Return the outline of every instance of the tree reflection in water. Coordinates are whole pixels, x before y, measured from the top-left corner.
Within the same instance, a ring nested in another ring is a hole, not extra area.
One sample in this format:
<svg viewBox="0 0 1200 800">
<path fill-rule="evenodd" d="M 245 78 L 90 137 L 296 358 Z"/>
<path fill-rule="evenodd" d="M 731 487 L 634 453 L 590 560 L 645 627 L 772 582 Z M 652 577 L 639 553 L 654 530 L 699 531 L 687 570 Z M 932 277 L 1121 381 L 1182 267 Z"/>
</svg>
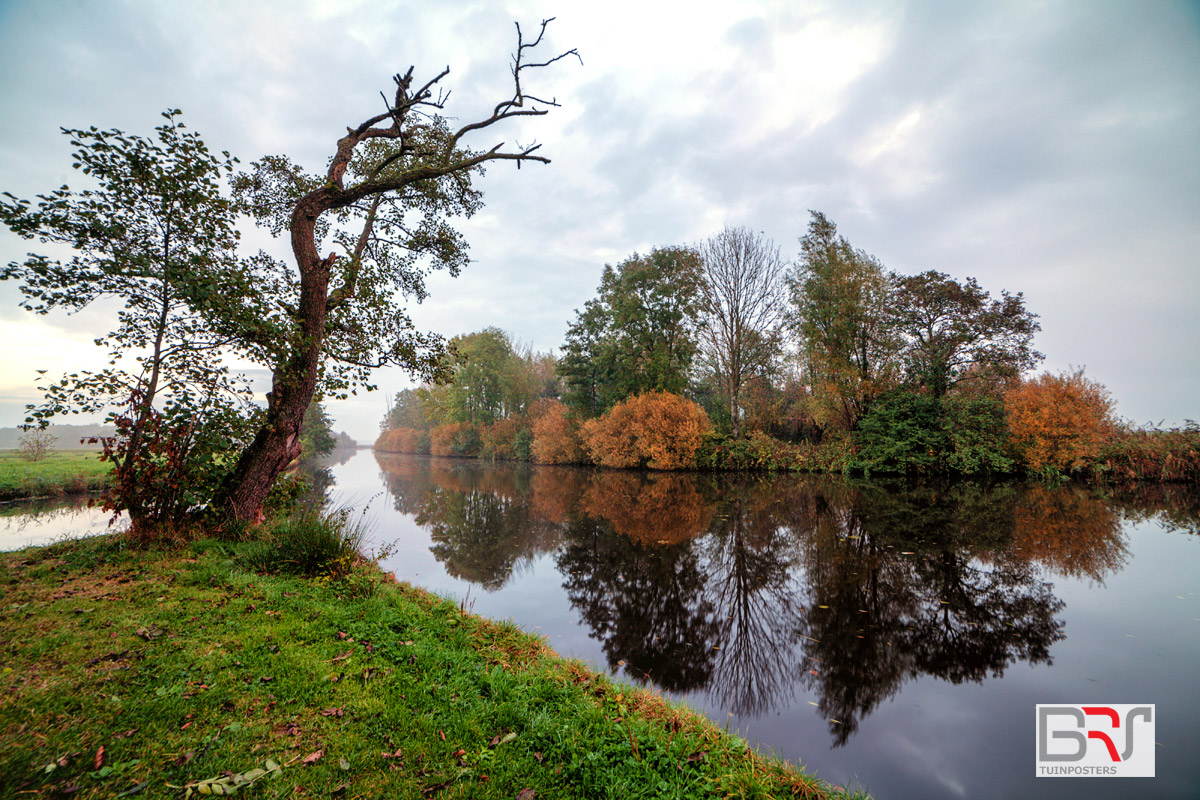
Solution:
<svg viewBox="0 0 1200 800">
<path fill-rule="evenodd" d="M 672 692 L 704 692 L 713 704 L 750 718 L 790 703 L 798 692 L 812 694 L 836 744 L 846 743 L 866 716 L 910 680 L 927 675 L 958 683 L 1000 676 L 1012 663 L 1049 663 L 1053 644 L 1064 637 L 1062 609 L 1049 581 L 1055 574 L 1099 581 L 1122 568 L 1128 553 L 1120 519 L 1156 512 L 1125 493 L 1116 504 L 1082 488 L 1017 484 L 853 482 L 828 477 L 700 475 L 500 466 L 413 457 L 377 456 L 397 507 L 431 529 L 434 553 L 449 573 L 492 590 L 504 585 L 529 559 L 552 552 L 569 599 L 617 672 Z M 1167 512 L 1179 527 L 1196 529 L 1195 501 L 1173 498 Z"/>
</svg>

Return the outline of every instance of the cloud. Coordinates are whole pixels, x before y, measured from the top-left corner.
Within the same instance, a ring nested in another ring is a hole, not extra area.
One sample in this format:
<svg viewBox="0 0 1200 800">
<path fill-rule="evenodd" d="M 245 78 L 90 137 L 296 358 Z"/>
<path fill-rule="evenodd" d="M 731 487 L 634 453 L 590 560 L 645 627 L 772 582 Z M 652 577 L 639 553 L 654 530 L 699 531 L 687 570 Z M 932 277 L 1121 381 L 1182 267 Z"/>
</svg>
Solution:
<svg viewBox="0 0 1200 800">
<path fill-rule="evenodd" d="M 764 231 L 791 254 L 813 208 L 826 212 L 852 241 L 903 273 L 934 269 L 978 278 L 986 289 L 1023 291 L 1045 327 L 1038 343 L 1052 369 L 1083 363 L 1120 398 L 1122 412 L 1140 419 L 1195 417 L 1200 387 L 1200 354 L 1180 343 L 1200 341 L 1199 270 L 1200 100 L 1192 85 L 1200 69 L 1200 18 L 1186 2 L 1140 7 L 1075 2 L 1042 4 L 743 2 L 700 15 L 673 6 L 622 1 L 565 10 L 547 32 L 551 51 L 578 45 L 586 65 L 561 61 L 529 84 L 563 103 L 553 114 L 479 136 L 475 145 L 538 140 L 551 165 L 493 165 L 479 182 L 487 207 L 463 226 L 475 261 L 458 280 L 434 275 L 430 300 L 411 310 L 415 320 L 449 336 L 495 324 L 545 350 L 558 344 L 574 310 L 592 295 L 602 266 L 654 247 L 698 242 L 728 223 Z M 511 89 L 506 69 L 518 18 L 527 34 L 554 11 L 549 4 L 284 3 L 80 4 L 50 1 L 6 6 L 0 33 L 0 68 L 26 77 L 0 86 L 4 107 L 20 111 L 0 118 L 0 187 L 26 197 L 74 178 L 57 125 L 95 125 L 147 133 L 164 107 L 178 106 L 211 144 L 247 159 L 285 152 L 311 169 L 321 169 L 343 129 L 377 111 L 393 74 L 413 65 L 422 76 L 450 64 L 448 113 L 463 121 L 479 117 Z M 100 316 L 47 320 L 89 338 Z M 16 320 L 14 287 L 0 286 L 0 319 Z M 0 261 L 20 257 L 25 244 L 0 235 Z M 393 392 L 405 379 L 386 371 L 380 385 Z M 365 440 L 375 433 L 370 421 L 350 433 Z M 274 243 L 272 253 L 287 258 L 287 243 Z"/>
</svg>

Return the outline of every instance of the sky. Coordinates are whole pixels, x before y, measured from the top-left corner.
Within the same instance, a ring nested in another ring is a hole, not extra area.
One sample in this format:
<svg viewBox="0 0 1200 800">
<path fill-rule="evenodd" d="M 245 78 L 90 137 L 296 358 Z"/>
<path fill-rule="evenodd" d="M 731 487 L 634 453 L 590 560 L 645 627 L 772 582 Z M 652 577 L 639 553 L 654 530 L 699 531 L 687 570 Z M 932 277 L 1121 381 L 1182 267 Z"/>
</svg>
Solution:
<svg viewBox="0 0 1200 800">
<path fill-rule="evenodd" d="M 526 90 L 560 102 L 549 115 L 486 132 L 471 145 L 538 141 L 550 165 L 494 163 L 478 181 L 486 207 L 461 225 L 474 261 L 459 277 L 433 276 L 427 301 L 408 310 L 421 328 L 450 336 L 496 325 L 540 352 L 559 347 L 576 310 L 594 295 L 603 266 L 655 247 L 697 244 L 729 225 L 761 230 L 794 260 L 811 210 L 825 212 L 848 240 L 902 275 L 936 269 L 960 280 L 974 276 L 989 292 L 1021 292 L 1043 327 L 1035 342 L 1051 372 L 1081 368 L 1112 391 L 1119 415 L 1138 423 L 1178 424 L 1200 416 L 1200 5 L 1179 0 L 1044 2 L 625 2 L 462 2 L 135 0 L 0 0 L 0 189 L 26 198 L 78 180 L 58 126 L 116 128 L 149 136 L 167 108 L 181 108 L 188 126 L 246 163 L 265 154 L 286 154 L 313 171 L 322 170 L 343 131 L 377 112 L 396 72 L 430 77 L 449 65 L 447 114 L 466 123 L 512 94 L 508 66 L 518 21 L 528 33 L 550 16 L 546 52 L 578 48 L 584 62 L 562 61 L 528 79 Z M 104 364 L 94 339 L 114 326 L 113 306 L 39 317 L 20 309 L 16 285 L 0 286 L 0 427 L 20 424 L 26 403 L 37 401 L 35 370 L 58 374 Z M 373 441 L 389 395 L 412 384 L 402 370 L 378 371 L 380 391 L 326 404 L 336 426 L 362 442 Z M 287 258 L 288 246 L 247 225 L 242 242 Z M 22 259 L 30 244 L 0 230 L 0 264 Z"/>
</svg>

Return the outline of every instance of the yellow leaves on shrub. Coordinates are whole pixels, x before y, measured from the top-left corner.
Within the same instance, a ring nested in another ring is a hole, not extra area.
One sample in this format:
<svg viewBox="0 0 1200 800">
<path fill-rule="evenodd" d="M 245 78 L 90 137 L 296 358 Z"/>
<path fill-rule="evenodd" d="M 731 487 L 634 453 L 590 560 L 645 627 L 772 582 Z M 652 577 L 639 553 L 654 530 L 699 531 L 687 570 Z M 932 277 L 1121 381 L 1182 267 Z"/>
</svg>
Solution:
<svg viewBox="0 0 1200 800">
<path fill-rule="evenodd" d="M 434 427 L 429 433 L 431 454 L 437 456 L 478 457 L 481 444 L 480 437 L 480 426 L 470 423 L 450 423 Z"/>
<path fill-rule="evenodd" d="M 1056 375 L 1045 373 L 1034 379 L 1022 382 L 1005 393 L 1005 404 L 1012 440 L 1021 449 L 1026 465 L 1035 471 L 1049 467 L 1066 471 L 1079 469 L 1096 460 L 1113 428 L 1111 416 L 1112 401 L 1103 384 L 1085 378 L 1081 371 Z"/>
<path fill-rule="evenodd" d="M 616 405 L 602 417 L 588 421 L 580 431 L 587 453 L 596 464 L 608 467 L 635 467 L 644 463 L 651 468 L 664 470 L 692 468 L 695 464 L 695 457 L 703 435 L 709 428 L 707 416 L 698 405 L 680 396 L 664 392 L 651 392 L 630 398 Z"/>
<path fill-rule="evenodd" d="M 532 460 L 536 463 L 551 464 L 572 464 L 584 462 L 584 454 L 580 443 L 576 425 L 568 416 L 566 406 L 556 400 L 541 404 L 529 413 L 534 420 L 531 427 L 533 438 L 531 449 Z"/>
</svg>

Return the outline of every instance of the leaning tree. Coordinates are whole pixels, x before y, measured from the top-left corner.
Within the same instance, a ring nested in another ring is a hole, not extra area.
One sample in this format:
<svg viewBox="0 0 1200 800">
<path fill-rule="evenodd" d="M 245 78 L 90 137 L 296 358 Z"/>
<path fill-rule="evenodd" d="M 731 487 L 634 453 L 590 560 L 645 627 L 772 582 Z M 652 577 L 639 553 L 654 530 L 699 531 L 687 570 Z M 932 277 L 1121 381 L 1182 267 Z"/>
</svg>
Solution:
<svg viewBox="0 0 1200 800">
<path fill-rule="evenodd" d="M 384 108 L 340 137 L 324 176 L 309 176 L 284 157 L 264 157 L 234 183 L 244 207 L 278 234 L 288 232 L 296 269 L 290 270 L 262 255 L 258 259 L 267 296 L 291 298 L 247 315 L 231 315 L 240 321 L 243 336 L 273 371 L 265 421 L 226 483 L 216 502 L 237 519 L 253 519 L 275 479 L 300 452 L 300 430 L 305 410 L 318 392 L 337 394 L 367 383 L 369 370 L 394 363 L 428 377 L 443 362 L 440 337 L 419 333 L 395 301 L 398 294 L 424 298 L 424 276 L 430 268 L 444 268 L 455 274 L 468 261 L 465 241 L 447 221 L 448 216 L 470 216 L 480 205 L 480 193 L 471 187 L 471 179 L 488 161 L 547 162 L 537 144 L 508 146 L 502 142 L 483 150 L 472 149 L 466 140 L 514 117 L 545 115 L 558 102 L 526 93 L 522 81 L 529 71 L 578 54 L 574 49 L 540 60 L 533 56 L 551 20 L 544 20 L 536 40 L 525 42 L 517 25 L 517 46 L 510 65 L 514 94 L 496 105 L 488 116 L 455 128 L 439 114 L 450 94 L 438 85 L 449 73 L 448 67 L 423 84 L 414 81 L 412 68 L 395 78 L 394 97 L 383 96 Z M 337 248 L 322 257 L 325 241 Z"/>
</svg>

